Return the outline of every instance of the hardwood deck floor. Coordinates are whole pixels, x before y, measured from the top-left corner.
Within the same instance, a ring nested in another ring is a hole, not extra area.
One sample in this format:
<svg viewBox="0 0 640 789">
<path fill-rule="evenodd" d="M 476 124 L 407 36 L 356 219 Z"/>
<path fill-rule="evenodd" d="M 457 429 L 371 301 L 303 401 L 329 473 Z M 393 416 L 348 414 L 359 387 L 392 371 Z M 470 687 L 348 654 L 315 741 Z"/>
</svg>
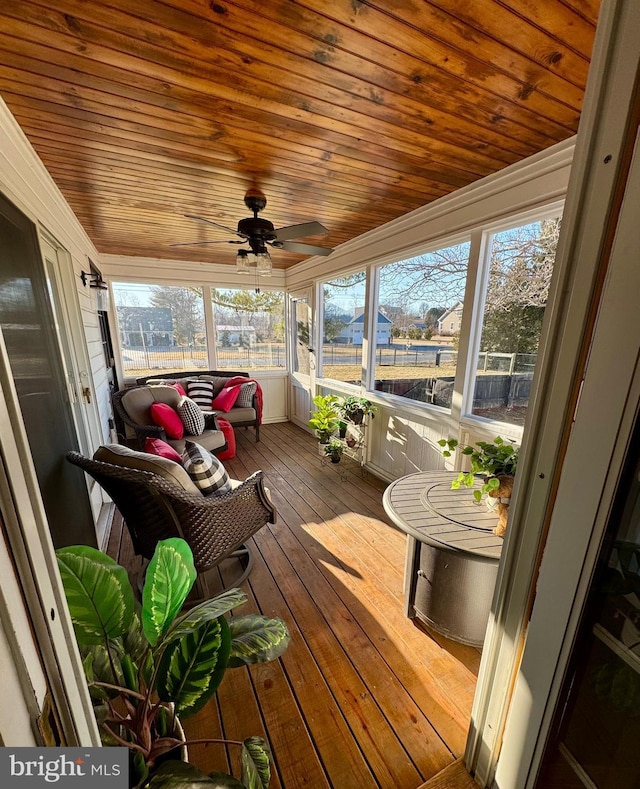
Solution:
<svg viewBox="0 0 640 789">
<path fill-rule="evenodd" d="M 241 610 L 284 618 L 291 630 L 292 642 L 279 662 L 228 671 L 215 699 L 185 725 L 188 736 L 239 740 L 252 735 L 264 736 L 272 746 L 273 789 L 297 789 L 301 787 L 345 789 L 415 789 L 442 771 L 460 772 L 454 763 L 463 755 L 480 655 L 479 651 L 426 632 L 403 615 L 403 583 L 405 536 L 390 525 L 380 502 L 386 485 L 347 459 L 335 465 L 321 461 L 314 438 L 290 423 L 262 426 L 260 443 L 255 443 L 253 431 L 237 431 L 237 457 L 224 463 L 233 477 L 242 478 L 257 469 L 263 469 L 279 516 L 276 526 L 263 528 L 254 538 L 255 566 L 243 586 L 250 600 Z M 190 748 L 190 760 L 206 771 L 238 768 L 239 749 L 210 745 Z M 134 564 L 130 542 L 115 520 L 108 551 L 126 565 Z"/>
</svg>

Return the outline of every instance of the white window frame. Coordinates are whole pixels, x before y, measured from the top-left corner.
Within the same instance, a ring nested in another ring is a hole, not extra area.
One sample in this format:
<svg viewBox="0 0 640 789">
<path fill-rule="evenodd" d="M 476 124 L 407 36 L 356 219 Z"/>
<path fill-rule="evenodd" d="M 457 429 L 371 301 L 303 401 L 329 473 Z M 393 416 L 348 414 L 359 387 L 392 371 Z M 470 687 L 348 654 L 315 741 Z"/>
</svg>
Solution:
<svg viewBox="0 0 640 789">
<path fill-rule="evenodd" d="M 479 416 L 472 413 L 476 374 L 476 362 L 480 348 L 491 261 L 491 238 L 499 233 L 562 215 L 565 200 L 559 200 L 542 207 L 512 215 L 492 224 L 484 224 L 476 229 L 474 234 L 478 243 L 472 247 L 474 258 L 473 264 L 474 276 L 469 288 L 465 292 L 465 302 L 470 295 L 471 314 L 469 323 L 464 319 L 466 306 L 463 310 L 463 328 L 461 325 L 461 342 L 464 329 L 468 331 L 465 353 L 464 375 L 459 393 L 461 405 L 460 416 L 460 424 L 472 430 L 485 427 L 494 431 L 498 430 L 512 437 L 522 437 L 523 427 Z M 539 366 L 536 364 L 534 380 Z"/>
</svg>

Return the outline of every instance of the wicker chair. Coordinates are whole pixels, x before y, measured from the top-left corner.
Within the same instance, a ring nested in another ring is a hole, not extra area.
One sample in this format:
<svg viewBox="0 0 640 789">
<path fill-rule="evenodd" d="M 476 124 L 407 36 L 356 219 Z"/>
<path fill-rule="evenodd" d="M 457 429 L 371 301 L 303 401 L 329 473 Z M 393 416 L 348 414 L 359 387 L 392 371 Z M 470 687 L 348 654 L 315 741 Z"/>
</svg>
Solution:
<svg viewBox="0 0 640 789">
<path fill-rule="evenodd" d="M 231 556 L 239 556 L 243 566 L 243 574 L 230 585 L 235 586 L 242 582 L 250 572 L 253 561 L 250 549 L 243 543 L 267 523 L 275 523 L 277 514 L 263 483 L 263 471 L 257 471 L 242 482 L 236 482 L 233 490 L 227 494 L 205 497 L 196 489 L 192 492 L 158 474 L 88 458 L 76 452 L 69 452 L 66 456 L 68 461 L 78 466 L 93 477 L 110 496 L 121 513 L 131 536 L 135 553 L 147 559 L 151 559 L 158 541 L 171 537 L 183 537 L 191 548 L 198 575 L 199 596 L 205 599 L 210 597 L 205 573 Z"/>
</svg>

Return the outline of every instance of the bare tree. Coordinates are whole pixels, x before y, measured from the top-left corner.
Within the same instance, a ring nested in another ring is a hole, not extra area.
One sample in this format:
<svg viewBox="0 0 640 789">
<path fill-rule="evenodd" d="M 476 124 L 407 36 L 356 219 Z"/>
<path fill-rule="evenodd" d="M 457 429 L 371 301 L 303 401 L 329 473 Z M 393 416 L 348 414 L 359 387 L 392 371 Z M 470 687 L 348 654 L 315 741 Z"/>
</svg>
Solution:
<svg viewBox="0 0 640 789">
<path fill-rule="evenodd" d="M 200 288 L 167 286 L 152 286 L 151 291 L 151 305 L 158 307 L 167 307 L 172 310 L 173 330 L 179 344 L 194 343 L 196 334 L 201 334 L 204 330 L 204 322 L 202 292 Z"/>
</svg>

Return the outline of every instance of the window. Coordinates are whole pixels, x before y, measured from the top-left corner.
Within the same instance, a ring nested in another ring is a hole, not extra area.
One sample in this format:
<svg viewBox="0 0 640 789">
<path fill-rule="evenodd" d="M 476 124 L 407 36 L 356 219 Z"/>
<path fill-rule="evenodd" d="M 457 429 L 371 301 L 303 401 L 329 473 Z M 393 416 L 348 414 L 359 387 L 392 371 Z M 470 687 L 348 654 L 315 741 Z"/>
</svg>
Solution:
<svg viewBox="0 0 640 789">
<path fill-rule="evenodd" d="M 360 384 L 362 373 L 362 353 L 364 329 L 364 311 L 366 275 L 364 271 L 323 283 L 322 357 L 322 377 L 354 384 Z"/>
<path fill-rule="evenodd" d="M 199 368 L 208 369 L 209 365 L 206 348 L 202 289 L 195 287 L 180 287 L 155 285 L 114 283 L 113 288 L 121 347 L 124 375 L 130 377 L 139 377 L 164 371 L 174 372 Z"/>
<path fill-rule="evenodd" d="M 463 308 L 462 299 L 464 294 L 470 243 L 466 242 L 382 266 L 379 273 L 374 390 L 390 393 L 412 400 L 450 408 L 457 363 L 457 344 Z"/>
<path fill-rule="evenodd" d="M 218 369 L 260 370 L 272 370 L 286 368 L 286 361 L 284 335 L 284 297 L 282 292 L 259 292 L 230 289 L 212 289 L 213 311 L 216 335 L 216 365 Z"/>
<path fill-rule="evenodd" d="M 516 425 L 523 425 L 525 419 L 537 355 L 541 329 L 553 267 L 561 219 L 557 217 L 495 233 L 490 240 L 490 264 L 479 353 L 475 380 L 472 414 Z"/>
</svg>

